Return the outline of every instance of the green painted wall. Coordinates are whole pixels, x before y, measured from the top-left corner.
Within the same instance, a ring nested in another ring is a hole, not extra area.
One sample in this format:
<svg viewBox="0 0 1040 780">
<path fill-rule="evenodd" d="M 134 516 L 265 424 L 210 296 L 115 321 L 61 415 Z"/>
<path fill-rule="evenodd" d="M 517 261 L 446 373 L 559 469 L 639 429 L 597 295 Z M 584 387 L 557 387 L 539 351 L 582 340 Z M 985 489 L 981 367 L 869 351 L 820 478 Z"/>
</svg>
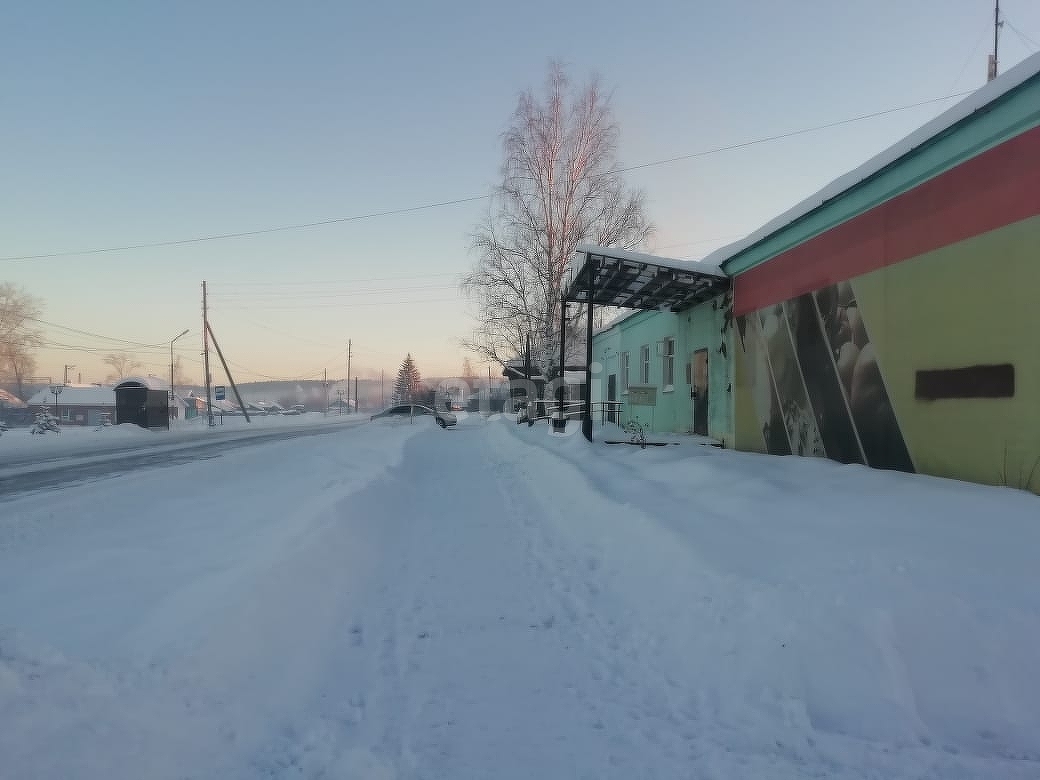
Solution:
<svg viewBox="0 0 1040 780">
<path fill-rule="evenodd" d="M 641 380 L 640 347 L 645 344 L 650 346 L 650 384 L 658 388 L 656 407 L 626 407 L 623 422 L 635 415 L 657 432 L 685 433 L 693 429 L 693 408 L 686 368 L 694 351 L 705 347 L 708 351 L 709 397 L 709 434 L 732 447 L 734 442 L 732 397 L 732 387 L 735 381 L 731 340 L 732 329 L 723 336 L 723 301 L 721 297 L 677 314 L 670 312 L 640 312 L 594 337 L 593 359 L 602 366 L 594 383 L 594 399 L 606 398 L 608 375 L 620 370 L 620 353 L 629 353 L 629 384 L 639 384 Z M 656 345 L 668 337 L 675 338 L 674 382 L 669 390 L 663 384 L 664 359 Z M 725 339 L 727 344 L 726 355 L 720 353 L 719 348 Z"/>
<path fill-rule="evenodd" d="M 724 316 L 722 296 L 681 313 L 679 319 L 685 319 L 683 365 L 690 360 L 693 352 L 702 348 L 708 349 L 709 398 L 709 435 L 721 441 L 728 447 L 734 447 L 733 401 L 732 396 L 735 379 L 732 343 L 732 328 L 724 335 L 722 331 Z M 683 375 L 685 395 L 689 399 L 690 386 L 685 383 L 685 369 Z M 692 428 L 692 405 L 688 404 L 690 410 L 687 429 Z M 726 347 L 724 356 L 719 350 L 725 340 Z"/>
<path fill-rule="evenodd" d="M 608 375 L 619 373 L 619 355 L 620 331 L 616 328 L 612 328 L 594 336 L 593 343 L 593 365 L 592 398 L 593 402 L 607 400 Z"/>
<path fill-rule="evenodd" d="M 1035 77 L 983 109 L 859 185 L 755 245 L 723 261 L 723 269 L 732 276 L 742 273 L 848 220 L 853 218 L 991 148 L 1040 124 L 1040 77 Z"/>
<path fill-rule="evenodd" d="M 630 353 L 630 384 L 642 383 L 640 356 L 641 345 L 650 345 L 650 361 L 649 384 L 657 387 L 657 407 L 625 407 L 625 419 L 637 418 L 657 432 L 678 432 L 688 427 L 688 390 L 684 393 L 684 378 L 679 337 L 679 316 L 670 312 L 641 312 L 620 324 L 620 351 Z M 663 383 L 663 360 L 656 343 L 668 337 L 676 338 L 675 381 L 669 390 Z"/>
</svg>

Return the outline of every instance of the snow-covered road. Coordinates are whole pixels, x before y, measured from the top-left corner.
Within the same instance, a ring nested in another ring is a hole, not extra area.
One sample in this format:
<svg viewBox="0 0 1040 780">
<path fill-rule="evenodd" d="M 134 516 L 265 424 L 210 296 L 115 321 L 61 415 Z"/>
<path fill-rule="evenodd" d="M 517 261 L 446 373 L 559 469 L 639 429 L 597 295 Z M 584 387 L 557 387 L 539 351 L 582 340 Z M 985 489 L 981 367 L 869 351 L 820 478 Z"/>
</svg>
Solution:
<svg viewBox="0 0 1040 780">
<path fill-rule="evenodd" d="M 227 455 L 0 503 L 0 778 L 742 778 L 1034 778 L 1040 775 L 1040 686 L 1033 661 L 1040 637 L 1040 580 L 1030 560 L 1040 538 L 1036 497 L 794 459 L 763 458 L 691 447 L 590 449 L 577 437 L 550 437 L 544 429 L 471 418 L 444 432 L 428 421 L 368 423 L 331 434 L 237 449 Z M 802 477 L 824 480 L 814 494 L 797 485 Z M 830 501 L 847 494 L 851 507 L 838 513 Z"/>
</svg>

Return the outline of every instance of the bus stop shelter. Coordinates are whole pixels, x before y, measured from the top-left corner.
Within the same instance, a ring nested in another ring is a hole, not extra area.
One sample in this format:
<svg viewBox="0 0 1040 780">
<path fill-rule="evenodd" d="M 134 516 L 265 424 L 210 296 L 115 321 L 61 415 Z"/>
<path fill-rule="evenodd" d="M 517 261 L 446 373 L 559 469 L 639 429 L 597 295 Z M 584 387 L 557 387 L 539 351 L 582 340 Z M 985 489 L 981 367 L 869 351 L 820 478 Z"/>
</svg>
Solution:
<svg viewBox="0 0 1040 780">
<path fill-rule="evenodd" d="M 165 385 L 160 389 L 157 382 L 148 378 L 140 379 L 132 378 L 124 380 L 114 387 L 116 397 L 115 414 L 115 424 L 132 423 L 144 428 L 153 429 L 170 429 L 169 392 Z"/>
</svg>

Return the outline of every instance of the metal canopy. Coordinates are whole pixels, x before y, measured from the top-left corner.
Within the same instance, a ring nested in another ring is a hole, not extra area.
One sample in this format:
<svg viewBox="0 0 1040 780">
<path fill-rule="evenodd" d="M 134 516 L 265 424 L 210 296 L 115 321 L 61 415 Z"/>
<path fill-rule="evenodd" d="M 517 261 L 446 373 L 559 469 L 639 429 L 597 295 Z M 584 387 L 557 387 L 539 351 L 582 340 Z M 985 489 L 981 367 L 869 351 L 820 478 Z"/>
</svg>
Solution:
<svg viewBox="0 0 1040 780">
<path fill-rule="evenodd" d="M 575 254 L 584 257 L 563 293 L 563 302 L 587 303 L 586 367 L 584 407 L 582 421 L 582 433 L 591 442 L 593 438 L 592 408 L 593 340 L 594 336 L 592 311 L 596 305 L 623 308 L 677 312 L 712 299 L 730 288 L 730 280 L 718 267 L 707 264 L 667 259 L 616 248 L 606 248 L 590 245 L 578 245 Z M 566 338 L 566 304 L 561 309 L 560 347 L 562 365 Z M 562 392 L 558 411 L 562 417 Z"/>
<path fill-rule="evenodd" d="M 590 248 L 578 250 L 584 259 L 564 292 L 565 301 L 588 303 L 591 295 L 593 305 L 649 310 L 658 309 L 676 312 L 706 301 L 726 291 L 730 285 L 730 280 L 711 266 L 699 270 L 696 262 L 670 261 L 662 257 L 658 263 L 650 256 L 618 250 L 594 250 Z"/>
</svg>

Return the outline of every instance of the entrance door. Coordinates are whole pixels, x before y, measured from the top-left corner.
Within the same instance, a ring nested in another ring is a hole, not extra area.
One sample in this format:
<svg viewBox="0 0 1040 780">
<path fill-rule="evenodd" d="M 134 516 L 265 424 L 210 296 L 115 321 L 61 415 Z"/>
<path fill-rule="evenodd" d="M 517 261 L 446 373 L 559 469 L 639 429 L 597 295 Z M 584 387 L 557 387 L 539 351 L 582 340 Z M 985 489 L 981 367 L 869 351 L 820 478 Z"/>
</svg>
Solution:
<svg viewBox="0 0 1040 780">
<path fill-rule="evenodd" d="M 708 349 L 701 349 L 694 352 L 692 356 L 692 378 L 691 393 L 693 409 L 693 433 L 707 437 L 709 431 L 708 422 L 709 411 L 708 390 L 709 385 L 708 378 Z"/>
<path fill-rule="evenodd" d="M 608 374 L 607 395 L 607 402 L 615 402 L 617 399 L 617 374 Z M 611 423 L 618 423 L 616 407 L 614 403 L 608 403 L 607 418 Z"/>
</svg>

